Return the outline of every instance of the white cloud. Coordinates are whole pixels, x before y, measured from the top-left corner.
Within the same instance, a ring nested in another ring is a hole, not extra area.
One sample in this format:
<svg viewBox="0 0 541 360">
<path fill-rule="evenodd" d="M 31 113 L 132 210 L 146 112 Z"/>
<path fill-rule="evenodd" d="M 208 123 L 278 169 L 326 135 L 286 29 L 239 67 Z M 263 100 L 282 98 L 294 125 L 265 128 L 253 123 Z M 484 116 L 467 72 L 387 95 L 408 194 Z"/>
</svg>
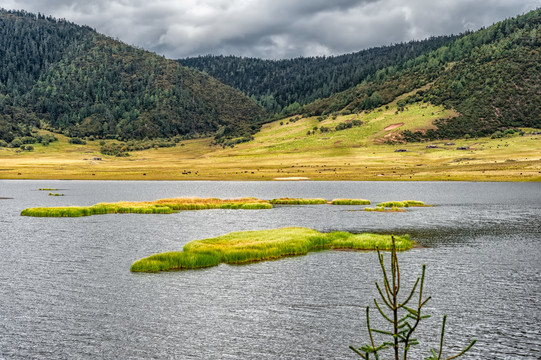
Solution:
<svg viewBox="0 0 541 360">
<path fill-rule="evenodd" d="M 8 9 L 20 9 L 66 19 L 82 25 L 88 25 L 105 34 L 173 58 L 209 54 L 229 54 L 270 58 L 339 54 L 356 51 L 369 47 L 425 38 L 429 36 L 456 33 L 469 29 L 476 29 L 541 6 L 541 0 L 463 0 L 445 1 L 423 0 L 310 0 L 303 1 L 293 0 L 105 0 L 5 0 L 0 5 Z"/>
</svg>

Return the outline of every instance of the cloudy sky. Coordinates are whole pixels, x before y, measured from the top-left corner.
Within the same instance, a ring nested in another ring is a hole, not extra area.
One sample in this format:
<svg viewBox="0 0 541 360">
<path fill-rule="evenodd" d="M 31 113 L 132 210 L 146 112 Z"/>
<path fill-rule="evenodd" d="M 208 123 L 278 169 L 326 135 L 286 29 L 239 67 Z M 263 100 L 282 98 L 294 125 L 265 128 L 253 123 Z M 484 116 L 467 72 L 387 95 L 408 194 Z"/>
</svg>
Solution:
<svg viewBox="0 0 541 360">
<path fill-rule="evenodd" d="M 334 55 L 358 51 L 362 49 L 443 34 L 459 33 L 469 29 L 474 30 L 501 20 L 541 7 L 541 0 L 0 0 L 0 7 L 7 9 L 20 9 L 66 19 L 76 23 L 89 25 L 99 32 L 172 58 L 212 54 L 234 55 L 277 59 L 303 56 Z"/>
</svg>

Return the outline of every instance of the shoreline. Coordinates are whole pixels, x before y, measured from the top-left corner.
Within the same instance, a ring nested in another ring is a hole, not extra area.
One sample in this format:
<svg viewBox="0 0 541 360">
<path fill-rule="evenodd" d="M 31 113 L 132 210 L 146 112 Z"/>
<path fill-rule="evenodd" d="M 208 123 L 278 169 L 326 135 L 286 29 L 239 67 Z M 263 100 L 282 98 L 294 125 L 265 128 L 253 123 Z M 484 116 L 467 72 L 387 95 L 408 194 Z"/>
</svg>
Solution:
<svg viewBox="0 0 541 360">
<path fill-rule="evenodd" d="M 204 182 L 220 182 L 224 181 L 229 182 L 323 182 L 327 181 L 350 182 L 464 182 L 501 183 L 505 182 L 518 183 L 529 182 L 536 183 L 541 182 L 541 175 L 537 177 L 532 178 L 514 177 L 482 178 L 463 177 L 445 178 L 430 176 L 419 176 L 414 179 L 386 178 L 364 177 L 356 177 L 335 179 L 329 178 L 308 178 L 287 180 L 273 179 L 268 179 L 225 177 L 221 178 L 211 177 L 183 178 L 171 177 L 164 178 L 152 177 L 114 177 L 116 178 L 95 176 L 89 177 L 72 177 L 68 176 L 64 177 L 0 177 L 0 181 L 96 181 L 164 181 L 187 182 L 199 181 Z"/>
<path fill-rule="evenodd" d="M 305 138 L 275 143 L 273 135 L 270 140 L 263 136 L 268 129 L 260 134 L 261 139 L 238 145 L 234 148 L 223 148 L 212 145 L 211 138 L 187 140 L 177 147 L 153 149 L 131 152 L 129 157 L 117 157 L 100 154 L 100 143 L 90 141 L 85 145 L 72 145 L 65 136 L 57 135 L 59 140 L 47 146 L 36 145 L 33 152 L 18 152 L 14 149 L 0 148 L 0 179 L 67 180 L 149 180 L 180 181 L 184 180 L 227 181 L 422 181 L 541 182 L 541 137 L 526 136 L 501 139 L 482 138 L 467 140 L 456 140 L 456 146 L 469 149 L 460 151 L 435 141 L 429 144 L 438 148 L 427 148 L 427 143 L 402 144 L 398 145 L 375 144 L 369 139 L 352 140 L 335 145 L 331 140 Z M 311 141 L 316 144 L 301 146 L 303 141 Z"/>
<path fill-rule="evenodd" d="M 188 179 L 184 178 L 109 178 L 91 177 L 93 178 L 75 177 L 58 178 L 50 177 L 32 177 L 24 178 L 0 177 L 0 181 L 78 181 L 131 181 L 138 182 L 151 181 L 198 182 L 196 181 L 205 182 L 284 182 L 284 180 L 243 178 L 192 178 Z M 494 179 L 461 178 L 449 179 L 443 179 L 428 177 L 420 177 L 416 179 L 398 179 L 364 178 L 328 179 L 314 179 L 288 180 L 291 182 L 449 182 L 492 183 L 502 183 L 506 182 L 511 183 L 536 183 L 541 182 L 541 176 L 538 178 L 530 179 L 516 178 Z"/>
</svg>

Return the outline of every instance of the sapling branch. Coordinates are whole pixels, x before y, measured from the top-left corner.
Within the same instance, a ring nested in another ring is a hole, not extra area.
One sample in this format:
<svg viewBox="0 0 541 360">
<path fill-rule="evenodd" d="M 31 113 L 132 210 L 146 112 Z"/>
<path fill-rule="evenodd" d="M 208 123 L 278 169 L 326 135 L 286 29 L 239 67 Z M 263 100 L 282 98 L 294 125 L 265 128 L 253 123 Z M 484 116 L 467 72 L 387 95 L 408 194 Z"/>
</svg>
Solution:
<svg viewBox="0 0 541 360">
<path fill-rule="evenodd" d="M 445 327 L 447 315 L 443 316 L 442 324 L 442 328 L 440 338 L 440 342 L 439 351 L 437 355 L 436 354 L 434 350 L 432 348 L 431 350 L 433 357 L 428 359 L 435 360 L 440 360 L 442 355 L 443 349 L 444 337 L 445 331 Z M 453 356 L 447 358 L 444 360 L 449 360 L 457 358 L 461 356 L 471 348 L 476 342 L 476 340 L 473 340 L 470 344 L 459 353 Z"/>
<path fill-rule="evenodd" d="M 352 350 L 362 358 L 368 360 L 373 353 L 375 360 L 379 359 L 379 353 L 385 349 L 392 348 L 395 360 L 399 360 L 401 345 L 403 349 L 403 360 L 407 360 L 408 353 L 412 346 L 419 345 L 418 340 L 412 337 L 421 321 L 431 316 L 422 314 L 422 309 L 432 297 L 423 298 L 424 283 L 426 268 L 423 264 L 421 276 L 417 278 L 412 288 L 403 302 L 399 301 L 398 296 L 400 289 L 400 272 L 394 237 L 391 237 L 392 244 L 391 249 L 390 275 L 385 265 L 383 256 L 377 248 L 377 252 L 383 279 L 383 289 L 376 281 L 375 283 L 380 299 L 373 298 L 374 303 L 380 315 L 392 325 L 392 330 L 375 329 L 370 327 L 369 307 L 366 308 L 366 319 L 370 343 L 358 349 L 350 346 Z M 446 316 L 444 315 L 440 340 L 440 348 L 438 353 L 431 349 L 432 356 L 427 360 L 441 360 L 445 331 Z M 390 341 L 384 341 L 377 346 L 372 333 L 377 333 L 387 337 L 391 337 Z M 476 343 L 474 339 L 466 348 L 459 353 L 444 360 L 452 360 L 464 354 Z M 417 308 L 407 306 L 418 291 Z M 383 309 L 383 305 L 392 312 L 392 316 L 388 316 Z"/>
</svg>

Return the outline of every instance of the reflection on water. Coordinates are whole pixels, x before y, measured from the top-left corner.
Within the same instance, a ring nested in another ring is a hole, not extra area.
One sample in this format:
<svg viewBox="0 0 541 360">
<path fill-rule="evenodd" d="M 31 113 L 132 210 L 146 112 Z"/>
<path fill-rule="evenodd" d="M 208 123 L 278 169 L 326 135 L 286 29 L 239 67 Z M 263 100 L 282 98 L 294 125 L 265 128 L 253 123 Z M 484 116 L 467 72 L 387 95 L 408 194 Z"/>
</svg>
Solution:
<svg viewBox="0 0 541 360">
<path fill-rule="evenodd" d="M 536 359 L 541 357 L 540 303 L 541 283 L 541 184 L 522 183 L 264 182 L 109 182 L 69 181 L 0 181 L 0 197 L 13 197 L 0 202 L 0 358 L 121 358 L 244 359 L 355 358 L 347 345 L 360 345 L 366 341 L 363 318 L 364 308 L 376 294 L 373 284 L 379 277 L 376 255 L 369 252 L 317 252 L 304 256 L 242 266 L 223 265 L 205 270 L 156 274 L 130 274 L 129 267 L 134 260 L 156 252 L 181 249 L 186 242 L 234 231 L 304 225 L 321 231 L 342 230 L 355 232 L 408 233 L 424 247 L 398 255 L 403 276 L 410 280 L 419 274 L 422 263 L 427 263 L 427 293 L 434 296 L 427 311 L 434 315 L 419 332 L 421 342 L 435 347 L 442 314 L 449 314 L 446 341 L 450 353 L 466 344 L 468 339 L 477 338 L 479 342 L 465 358 Z M 147 200 L 178 196 L 255 197 L 267 199 L 281 197 L 367 198 L 374 202 L 411 199 L 437 205 L 432 208 L 411 208 L 405 213 L 381 213 L 353 211 L 351 206 L 296 206 L 254 211 L 218 210 L 186 212 L 168 215 L 107 215 L 82 218 L 20 218 L 21 209 L 32 206 L 89 205 L 102 201 Z M 57 199 L 37 190 L 42 187 L 61 188 L 65 196 Z"/>
</svg>

